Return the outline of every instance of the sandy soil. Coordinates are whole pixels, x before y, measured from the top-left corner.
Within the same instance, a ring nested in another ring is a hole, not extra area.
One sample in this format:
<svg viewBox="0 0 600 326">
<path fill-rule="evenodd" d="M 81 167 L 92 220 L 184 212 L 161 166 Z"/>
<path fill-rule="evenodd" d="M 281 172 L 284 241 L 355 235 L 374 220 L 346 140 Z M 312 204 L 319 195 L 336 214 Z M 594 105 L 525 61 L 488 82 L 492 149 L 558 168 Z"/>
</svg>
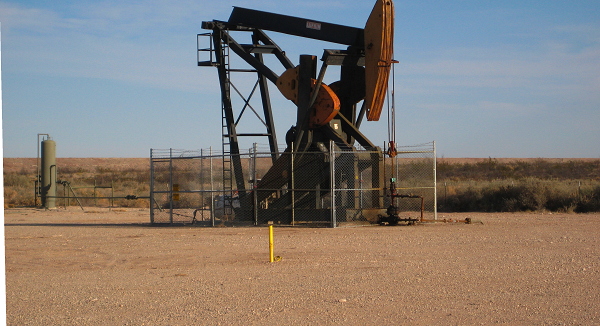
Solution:
<svg viewBox="0 0 600 326">
<path fill-rule="evenodd" d="M 282 325 L 465 325 L 486 324 L 535 325 L 600 325 L 600 215 L 549 214 L 439 214 L 443 217 L 459 219 L 470 217 L 484 224 L 443 223 L 409 226 L 324 229 L 275 227 L 275 254 L 282 257 L 280 262 L 268 263 L 268 228 L 235 228 L 163 227 L 148 226 L 148 210 L 88 211 L 48 211 L 32 209 L 5 209 L 8 325 Z"/>
</svg>

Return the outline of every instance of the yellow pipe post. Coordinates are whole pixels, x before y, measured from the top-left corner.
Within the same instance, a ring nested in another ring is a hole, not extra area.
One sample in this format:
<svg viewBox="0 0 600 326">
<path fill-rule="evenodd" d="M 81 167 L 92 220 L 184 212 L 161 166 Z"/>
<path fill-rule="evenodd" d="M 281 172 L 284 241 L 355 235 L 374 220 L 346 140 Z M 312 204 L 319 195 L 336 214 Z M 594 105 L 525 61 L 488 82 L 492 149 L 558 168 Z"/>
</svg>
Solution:
<svg viewBox="0 0 600 326">
<path fill-rule="evenodd" d="M 269 248 L 270 262 L 274 262 L 274 253 L 273 234 L 273 225 L 269 225 Z"/>
</svg>

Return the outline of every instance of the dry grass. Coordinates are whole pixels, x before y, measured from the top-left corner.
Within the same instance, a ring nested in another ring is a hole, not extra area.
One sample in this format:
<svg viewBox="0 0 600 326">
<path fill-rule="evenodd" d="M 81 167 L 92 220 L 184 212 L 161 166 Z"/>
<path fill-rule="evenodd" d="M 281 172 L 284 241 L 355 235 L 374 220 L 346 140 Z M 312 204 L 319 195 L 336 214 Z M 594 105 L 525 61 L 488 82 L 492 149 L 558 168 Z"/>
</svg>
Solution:
<svg viewBox="0 0 600 326">
<path fill-rule="evenodd" d="M 519 211 L 524 210 L 577 211 L 600 211 L 600 159 L 576 159 L 572 158 L 554 159 L 528 158 L 439 158 L 437 164 L 438 195 L 441 210 L 450 211 Z M 80 187 L 112 186 L 112 190 L 96 189 L 96 196 L 119 196 L 134 195 L 141 197 L 149 195 L 149 169 L 150 163 L 148 158 L 57 158 L 58 179 L 68 181 L 76 190 L 78 196 L 94 196 L 94 189 Z M 4 158 L 5 207 L 26 206 L 34 206 L 34 184 L 37 172 L 37 160 L 33 158 Z M 148 202 L 144 200 L 129 201 L 121 199 L 111 203 L 115 206 L 130 207 L 148 207 Z M 104 206 L 112 204 L 107 200 L 83 202 L 84 206 Z M 269 159 L 264 158 L 259 160 L 260 173 L 265 174 Z M 220 173 L 221 161 L 216 158 L 213 162 L 214 173 Z M 59 196 L 64 194 L 65 189 L 59 186 Z M 73 200 L 70 205 L 78 205 Z"/>
<path fill-rule="evenodd" d="M 147 197 L 149 193 L 149 159 L 145 158 L 57 158 L 58 174 L 58 180 L 68 181 L 76 193 L 80 197 L 92 196 L 105 197 L 113 196 L 122 197 L 129 195 L 135 195 L 139 197 Z M 5 207 L 32 206 L 36 205 L 35 196 L 35 183 L 37 172 L 37 158 L 4 158 Z M 106 198 L 98 200 L 83 200 L 82 205 L 87 206 L 105 206 L 110 205 L 124 207 L 148 207 L 148 201 L 144 199 L 134 200 L 116 199 L 112 202 Z M 64 196 L 70 193 L 68 187 L 58 185 L 57 196 Z M 75 200 L 70 200 L 69 205 L 79 205 Z M 59 200 L 57 205 L 67 205 L 63 200 Z M 93 188 L 94 185 L 100 187 L 113 187 L 111 188 Z"/>
</svg>

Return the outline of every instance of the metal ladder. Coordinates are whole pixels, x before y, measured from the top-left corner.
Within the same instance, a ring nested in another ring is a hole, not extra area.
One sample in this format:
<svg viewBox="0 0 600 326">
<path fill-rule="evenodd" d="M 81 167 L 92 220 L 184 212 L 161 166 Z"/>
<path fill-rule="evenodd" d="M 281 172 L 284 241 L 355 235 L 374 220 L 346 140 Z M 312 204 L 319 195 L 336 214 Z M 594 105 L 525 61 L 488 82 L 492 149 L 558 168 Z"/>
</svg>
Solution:
<svg viewBox="0 0 600 326">
<path fill-rule="evenodd" d="M 225 108 L 222 106 L 222 170 L 223 182 L 222 193 L 223 207 L 222 209 L 223 217 L 231 216 L 233 213 L 233 173 L 229 135 L 225 113 Z M 207 33 L 197 34 L 197 56 L 198 66 L 218 66 L 221 64 L 217 60 L 216 50 L 214 44 L 214 36 L 212 32 Z M 230 50 L 227 43 L 221 41 L 221 56 L 223 59 L 224 66 L 227 76 L 227 81 L 230 82 Z M 209 47 L 201 47 L 201 43 L 202 45 L 208 37 Z M 201 60 L 201 57 L 205 57 L 206 53 L 208 54 L 208 60 Z"/>
<path fill-rule="evenodd" d="M 231 155 L 230 137 L 227 125 L 227 120 L 225 114 L 225 108 L 222 107 L 222 151 L 223 191 L 223 218 L 231 217 L 233 213 L 233 167 Z M 222 55 L 226 73 L 227 75 L 227 82 L 230 83 L 231 77 L 230 70 L 230 49 L 227 43 L 222 42 Z"/>
</svg>

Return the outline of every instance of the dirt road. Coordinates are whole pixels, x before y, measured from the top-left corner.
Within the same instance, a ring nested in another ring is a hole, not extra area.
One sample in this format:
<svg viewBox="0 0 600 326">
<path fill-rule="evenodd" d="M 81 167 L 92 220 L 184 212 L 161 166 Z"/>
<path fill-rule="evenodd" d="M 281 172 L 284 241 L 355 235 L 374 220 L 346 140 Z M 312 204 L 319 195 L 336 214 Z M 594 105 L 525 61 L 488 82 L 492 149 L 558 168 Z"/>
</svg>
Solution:
<svg viewBox="0 0 600 326">
<path fill-rule="evenodd" d="M 535 325 L 600 325 L 600 215 L 551 214 L 440 214 L 440 218 L 471 218 L 484 224 L 445 223 L 389 227 L 363 227 L 330 229 L 275 227 L 275 253 L 283 259 L 274 263 L 268 263 L 268 229 L 260 227 L 238 228 L 162 227 L 148 226 L 148 210 L 106 211 L 5 209 L 5 228 L 8 325 L 392 325 L 463 325 L 486 324 Z"/>
</svg>

